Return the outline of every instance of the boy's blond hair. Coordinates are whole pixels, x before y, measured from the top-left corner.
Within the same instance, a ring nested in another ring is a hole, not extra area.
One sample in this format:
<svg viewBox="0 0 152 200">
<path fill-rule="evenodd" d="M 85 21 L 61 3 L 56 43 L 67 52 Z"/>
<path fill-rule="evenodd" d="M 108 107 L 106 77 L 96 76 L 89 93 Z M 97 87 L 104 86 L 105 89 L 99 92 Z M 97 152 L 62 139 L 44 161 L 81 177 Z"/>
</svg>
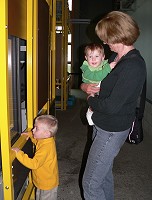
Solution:
<svg viewBox="0 0 152 200">
<path fill-rule="evenodd" d="M 39 122 L 42 123 L 47 126 L 48 130 L 49 132 L 50 130 L 51 136 L 51 137 L 55 136 L 56 133 L 58 129 L 58 122 L 57 118 L 52 115 L 42 115 L 38 116 L 35 120 L 35 122 Z"/>
<path fill-rule="evenodd" d="M 89 50 L 93 51 L 98 50 L 104 57 L 104 49 L 102 45 L 98 43 L 90 43 L 92 44 L 87 44 L 89 45 L 85 46 L 84 53 L 86 57 L 87 55 L 87 54 Z"/>
</svg>

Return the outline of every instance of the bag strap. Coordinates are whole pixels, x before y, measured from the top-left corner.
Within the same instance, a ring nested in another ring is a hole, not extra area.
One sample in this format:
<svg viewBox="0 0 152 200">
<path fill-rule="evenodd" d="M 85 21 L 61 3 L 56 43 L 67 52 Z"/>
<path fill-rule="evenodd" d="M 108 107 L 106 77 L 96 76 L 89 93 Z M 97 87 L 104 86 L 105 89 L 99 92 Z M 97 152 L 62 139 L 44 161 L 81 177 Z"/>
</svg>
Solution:
<svg viewBox="0 0 152 200">
<path fill-rule="evenodd" d="M 145 77 L 145 81 L 141 91 L 140 98 L 139 106 L 137 107 L 138 111 L 137 115 L 138 119 L 142 119 L 144 114 L 145 105 L 146 101 L 146 93 L 147 81 Z M 132 53 L 131 57 L 136 57 L 137 56 L 144 61 L 144 60 L 141 55 L 133 54 Z"/>
<path fill-rule="evenodd" d="M 146 88 L 147 82 L 145 78 L 145 81 L 141 91 L 140 97 L 140 101 L 138 106 L 137 107 L 137 115 L 135 115 L 139 118 L 137 119 L 142 119 L 143 117 L 145 107 L 146 97 Z M 138 55 L 134 53 L 132 54 L 125 58 L 124 58 L 118 62 L 124 61 L 122 60 L 127 59 L 129 58 L 127 57 L 131 58 L 136 57 L 137 57 L 144 61 L 144 60 L 141 55 Z"/>
<path fill-rule="evenodd" d="M 146 79 L 145 81 L 141 92 L 140 99 L 140 100 L 138 112 L 138 118 L 141 119 L 143 118 L 144 111 L 145 107 L 146 97 Z"/>
</svg>

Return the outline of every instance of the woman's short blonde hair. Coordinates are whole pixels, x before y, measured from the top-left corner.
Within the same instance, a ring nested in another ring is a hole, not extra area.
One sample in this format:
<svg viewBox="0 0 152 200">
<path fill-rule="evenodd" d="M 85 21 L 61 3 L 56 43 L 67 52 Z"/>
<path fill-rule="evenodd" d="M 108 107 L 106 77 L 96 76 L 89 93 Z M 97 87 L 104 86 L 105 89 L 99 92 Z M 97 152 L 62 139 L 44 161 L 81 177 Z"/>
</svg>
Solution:
<svg viewBox="0 0 152 200">
<path fill-rule="evenodd" d="M 101 40 L 105 43 L 110 44 L 123 43 L 123 44 L 128 46 L 133 45 L 133 44 L 137 39 L 139 37 L 140 33 L 138 25 L 132 17 L 127 14 L 120 11 L 113 11 L 109 13 L 98 22 L 95 29 L 96 33 Z"/>
<path fill-rule="evenodd" d="M 36 122 L 43 124 L 47 127 L 48 131 L 50 131 L 51 135 L 51 137 L 55 136 L 56 133 L 58 129 L 58 122 L 57 118 L 52 115 L 41 115 L 39 116 L 35 119 L 35 123 Z"/>
</svg>

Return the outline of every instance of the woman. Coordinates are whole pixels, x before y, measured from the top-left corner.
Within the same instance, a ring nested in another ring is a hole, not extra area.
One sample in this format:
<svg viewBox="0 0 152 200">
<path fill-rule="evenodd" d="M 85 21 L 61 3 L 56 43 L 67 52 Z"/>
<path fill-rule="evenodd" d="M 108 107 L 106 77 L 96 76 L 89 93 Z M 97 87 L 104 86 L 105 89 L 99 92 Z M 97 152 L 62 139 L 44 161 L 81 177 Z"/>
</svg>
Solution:
<svg viewBox="0 0 152 200">
<path fill-rule="evenodd" d="M 83 186 L 85 200 L 114 200 L 114 187 L 112 170 L 114 158 L 116 157 L 127 137 L 131 126 L 134 120 L 137 101 L 146 77 L 146 66 L 144 60 L 137 49 L 135 49 L 134 44 L 140 34 L 138 25 L 129 15 L 119 11 L 111 11 L 97 23 L 95 30 L 99 38 L 106 44 L 107 44 L 114 53 L 109 60 L 109 62 L 116 61 L 117 63 L 115 67 L 112 71 L 101 83 L 99 97 L 94 96 L 93 93 L 98 92 L 98 88 L 96 88 L 94 84 L 89 84 L 81 83 L 81 89 L 89 94 L 88 98 L 88 103 L 93 111 L 92 119 L 95 125 L 93 128 L 92 146 L 91 146 L 82 182 Z"/>
</svg>

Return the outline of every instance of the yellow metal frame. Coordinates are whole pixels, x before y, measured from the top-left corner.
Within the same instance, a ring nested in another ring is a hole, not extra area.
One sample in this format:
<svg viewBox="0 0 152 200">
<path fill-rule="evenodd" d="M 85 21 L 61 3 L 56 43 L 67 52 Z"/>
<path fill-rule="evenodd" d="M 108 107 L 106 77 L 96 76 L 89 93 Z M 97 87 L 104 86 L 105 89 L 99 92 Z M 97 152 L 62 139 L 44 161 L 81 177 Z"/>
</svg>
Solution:
<svg viewBox="0 0 152 200">
<path fill-rule="evenodd" d="M 27 0 L 27 34 L 27 123 L 28 127 L 32 128 L 33 126 L 33 120 L 34 116 L 33 107 L 34 107 L 33 102 L 33 68 L 33 18 L 34 4 L 33 0 Z"/>
<path fill-rule="evenodd" d="M 4 87 L 1 87 L 1 94 L 0 103 L 1 107 L 0 116 L 0 135 L 2 163 L 2 170 L 4 194 L 4 199 L 13 200 L 14 198 L 13 184 L 12 173 L 12 163 L 15 158 L 15 153 L 11 149 L 10 126 L 10 117 L 8 105 L 9 105 L 8 95 L 9 91 L 8 76 L 8 0 L 2 0 L 0 8 L 0 36 L 1 40 L 0 47 L 0 84 Z M 38 112 L 38 73 L 37 67 L 38 65 L 38 4 L 38 0 L 27 0 L 27 31 L 26 35 L 27 45 L 27 127 L 27 131 L 33 127 L 33 119 L 37 116 Z M 55 97 L 55 41 L 56 43 L 55 37 L 56 15 L 56 0 L 46 0 L 50 7 L 50 14 L 52 22 L 52 27 L 50 28 L 51 36 L 51 46 L 52 56 L 50 65 L 51 77 L 51 89 L 50 94 L 51 102 Z M 34 187 L 31 178 L 31 174 L 29 174 L 29 183 L 22 200 L 34 199 Z M 26 142 L 26 140 L 24 137 L 20 137 L 12 147 L 18 147 L 22 149 Z M 47 110 L 48 113 L 50 104 L 50 100 L 48 100 L 42 109 L 42 111 Z"/>
<path fill-rule="evenodd" d="M 54 11 L 50 13 L 52 14 L 51 17 L 51 21 L 52 27 L 50 27 L 51 32 L 50 43 L 51 44 L 50 55 L 51 60 L 50 65 L 50 79 L 51 77 L 50 85 L 50 89 L 51 87 L 50 93 L 51 101 L 53 101 L 54 100 L 56 95 L 55 92 L 55 87 L 56 87 L 55 83 L 56 83 L 55 79 L 55 75 L 56 59 L 56 29 L 55 31 L 56 27 L 56 0 L 52 0 L 52 11 Z"/>
<path fill-rule="evenodd" d="M 61 83 L 57 83 L 56 86 L 60 86 L 61 88 L 61 102 L 58 104 L 56 104 L 56 107 L 60 107 L 62 111 L 63 110 L 66 110 L 67 106 L 68 90 L 67 73 L 67 58 L 68 40 L 68 30 L 69 28 L 67 23 L 68 15 L 68 4 L 67 0 L 56 0 L 62 3 L 62 17 L 61 21 L 58 21 L 57 20 L 56 25 L 61 25 L 62 27 L 62 39 L 61 56 L 61 79 L 60 77 Z"/>
<path fill-rule="evenodd" d="M 67 1 L 63 2 L 65 3 L 64 8 L 65 8 L 64 17 L 64 68 L 63 70 L 64 78 L 63 82 L 64 80 L 64 100 L 63 109 L 66 110 L 67 104 L 67 98 L 68 96 L 67 91 L 68 93 L 67 89 L 68 85 L 67 78 L 67 58 L 68 42 L 68 28 L 67 23 L 68 9 L 68 5 Z"/>
<path fill-rule="evenodd" d="M 65 35 L 63 34 L 65 34 L 64 30 L 65 26 L 65 18 L 64 14 L 65 10 L 64 11 L 65 0 L 61 0 L 62 2 L 62 19 L 61 23 L 62 27 L 62 40 L 61 55 L 61 80 L 60 78 L 61 82 L 61 110 L 63 110 L 64 106 L 63 102 L 64 104 L 64 75 L 63 77 L 64 73 L 64 66 L 65 68 L 64 63 L 64 41 Z"/>
<path fill-rule="evenodd" d="M 1 93 L 2 94 L 0 100 L 1 109 L 0 114 L 0 124 L 1 144 L 2 168 L 4 170 L 2 171 L 3 181 L 4 199 L 13 199 L 13 189 L 12 176 L 12 172 L 10 154 L 10 150 L 11 146 L 10 142 L 9 123 L 9 114 L 8 107 L 9 103 L 8 98 L 8 0 L 3 0 L 5 1 L 1 1 L 0 12 L 0 36 L 1 40 L 0 47 L 0 77 Z"/>
<path fill-rule="evenodd" d="M 34 6 L 33 11 L 34 9 L 33 23 L 34 27 L 33 25 L 33 49 L 32 47 L 33 51 L 33 91 L 34 109 L 33 113 L 34 119 L 37 115 L 38 111 L 38 0 L 34 0 Z"/>
</svg>

